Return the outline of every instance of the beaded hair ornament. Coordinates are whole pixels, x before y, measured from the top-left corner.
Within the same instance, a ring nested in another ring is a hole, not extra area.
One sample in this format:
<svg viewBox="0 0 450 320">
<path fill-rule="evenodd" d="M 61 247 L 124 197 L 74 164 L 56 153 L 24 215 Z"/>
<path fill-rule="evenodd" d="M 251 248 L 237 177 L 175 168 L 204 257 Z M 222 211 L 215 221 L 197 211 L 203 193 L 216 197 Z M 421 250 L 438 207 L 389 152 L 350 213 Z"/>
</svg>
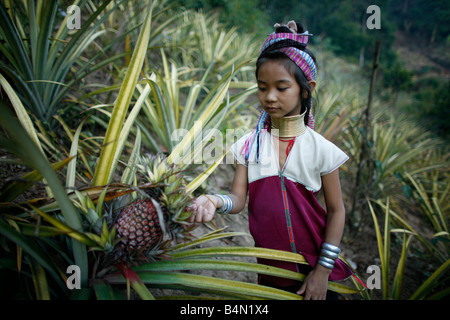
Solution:
<svg viewBox="0 0 450 320">
<path fill-rule="evenodd" d="M 269 35 L 262 46 L 259 57 L 263 56 L 267 52 L 277 50 L 283 53 L 300 68 L 308 81 L 315 81 L 317 76 L 317 70 L 313 59 L 305 50 L 307 46 L 309 37 L 313 35 L 306 31 L 302 33 L 297 33 L 297 25 L 295 21 L 291 21 L 286 25 L 275 24 L 274 26 L 277 31 Z M 264 136 L 270 126 L 270 116 L 263 110 L 259 117 L 255 128 L 250 136 L 247 140 L 241 152 L 244 155 L 247 162 L 258 163 L 260 162 L 261 147 Z M 307 126 L 314 130 L 314 119 L 310 111 Z"/>
</svg>

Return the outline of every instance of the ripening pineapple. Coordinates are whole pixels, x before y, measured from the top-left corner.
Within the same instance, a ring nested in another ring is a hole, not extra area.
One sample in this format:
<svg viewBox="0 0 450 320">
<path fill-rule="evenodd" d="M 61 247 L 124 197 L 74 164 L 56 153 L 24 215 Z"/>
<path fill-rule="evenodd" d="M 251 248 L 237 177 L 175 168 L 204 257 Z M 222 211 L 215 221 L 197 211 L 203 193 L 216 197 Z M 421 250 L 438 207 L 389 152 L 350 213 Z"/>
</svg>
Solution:
<svg viewBox="0 0 450 320">
<path fill-rule="evenodd" d="M 115 260 L 119 258 L 124 259 L 148 258 L 161 252 L 171 241 L 189 238 L 189 229 L 193 226 L 185 222 L 191 213 L 187 208 L 191 198 L 185 191 L 185 179 L 176 172 L 175 166 L 169 166 L 161 155 L 145 157 L 140 157 L 135 165 L 141 181 L 137 189 L 137 199 L 124 203 L 127 199 L 122 197 L 116 205 L 121 207 L 111 217 L 117 233 L 117 237 L 120 241 L 114 253 Z"/>
<path fill-rule="evenodd" d="M 148 248 L 154 244 L 158 243 L 161 239 L 163 234 L 159 223 L 158 214 L 156 208 L 151 199 L 138 199 L 125 208 L 118 218 L 114 225 L 115 225 L 118 237 L 121 238 L 121 243 L 122 247 L 126 247 L 132 250 L 140 250 Z"/>
</svg>

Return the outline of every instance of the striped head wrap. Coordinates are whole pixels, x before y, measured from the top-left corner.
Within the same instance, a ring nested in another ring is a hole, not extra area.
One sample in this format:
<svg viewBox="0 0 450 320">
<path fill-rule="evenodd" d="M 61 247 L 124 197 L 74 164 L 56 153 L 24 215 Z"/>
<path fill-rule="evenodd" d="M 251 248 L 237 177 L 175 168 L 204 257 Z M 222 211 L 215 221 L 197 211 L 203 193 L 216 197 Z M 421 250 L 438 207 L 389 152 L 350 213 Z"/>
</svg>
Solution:
<svg viewBox="0 0 450 320">
<path fill-rule="evenodd" d="M 313 36 L 307 31 L 301 34 L 293 33 L 272 33 L 265 41 L 260 52 L 260 57 L 267 51 L 277 49 L 282 52 L 292 60 L 296 64 L 300 67 L 308 81 L 316 80 L 317 73 L 316 66 L 311 56 L 307 52 L 303 51 L 307 45 L 309 36 Z"/>
<path fill-rule="evenodd" d="M 283 26 L 279 24 L 275 24 L 275 28 L 286 32 L 273 32 L 264 42 L 260 52 L 260 57 L 265 53 L 270 51 L 277 50 L 283 53 L 297 65 L 303 72 L 308 81 L 315 81 L 317 76 L 317 71 L 315 63 L 311 56 L 305 51 L 307 46 L 309 37 L 313 35 L 306 31 L 302 33 L 297 33 L 297 25 L 294 21 L 290 21 L 287 25 Z M 263 110 L 259 117 L 255 128 L 245 144 L 241 152 L 245 157 L 246 161 L 256 163 L 260 162 L 261 149 L 264 136 L 270 127 L 270 116 Z M 314 118 L 310 111 L 307 126 L 314 130 Z"/>
</svg>

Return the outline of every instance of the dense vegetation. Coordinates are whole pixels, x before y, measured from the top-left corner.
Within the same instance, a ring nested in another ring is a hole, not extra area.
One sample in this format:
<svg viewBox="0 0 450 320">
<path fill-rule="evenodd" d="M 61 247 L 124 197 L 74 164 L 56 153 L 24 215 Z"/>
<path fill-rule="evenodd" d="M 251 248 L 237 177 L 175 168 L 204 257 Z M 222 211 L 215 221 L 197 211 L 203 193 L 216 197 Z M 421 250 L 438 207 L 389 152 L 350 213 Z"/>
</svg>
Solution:
<svg viewBox="0 0 450 320">
<path fill-rule="evenodd" d="M 246 130 L 253 126 L 258 110 L 254 96 L 255 90 L 252 59 L 257 56 L 261 42 L 275 21 L 301 18 L 315 35 L 312 47 L 319 61 L 320 81 L 315 97 L 316 130 L 343 148 L 352 157 L 352 164 L 344 166 L 342 176 L 348 213 L 348 243 L 367 235 L 375 238 L 383 285 L 381 292 L 364 290 L 356 280 L 350 286 L 330 282 L 329 288 L 342 294 L 356 294 L 362 299 L 441 298 L 448 296 L 449 242 L 449 200 L 448 132 L 449 80 L 442 76 L 447 69 L 448 27 L 445 20 L 450 10 L 445 1 L 381 1 L 381 30 L 366 30 L 367 5 L 360 1 L 318 1 L 306 4 L 302 2 L 257 0 L 249 1 L 199 0 L 105 1 L 97 5 L 94 1 L 80 0 L 80 29 L 68 30 L 67 23 L 71 16 L 61 1 L 1 1 L 0 5 L 0 83 L 2 90 L 0 109 L 1 190 L 0 197 L 0 279 L 8 284 L 0 288 L 1 295 L 19 299 L 116 299 L 132 297 L 130 287 L 143 299 L 154 299 L 152 288 L 186 289 L 181 298 L 196 298 L 200 294 L 246 299 L 299 299 L 296 295 L 252 284 L 202 275 L 202 270 L 220 270 L 271 274 L 302 280 L 304 275 L 261 266 L 251 262 L 215 259 L 228 256 L 269 257 L 305 264 L 302 255 L 243 247 L 196 247 L 216 240 L 242 236 L 239 232 L 215 230 L 195 240 L 186 220 L 189 214 L 189 200 L 202 190 L 208 190 L 208 178 L 221 162 L 226 146 L 213 153 L 204 151 L 218 144 L 225 146 L 227 129 Z M 162 209 L 157 212 L 166 240 L 149 247 L 144 257 L 132 255 L 133 265 L 117 257 L 121 252 L 114 224 L 115 215 L 139 197 L 156 199 Z M 399 55 L 394 42 L 401 32 L 412 50 L 422 46 L 421 56 L 436 62 L 413 70 L 406 55 Z M 374 48 L 377 40 L 382 42 L 372 104 L 367 113 Z M 68 265 L 80 265 L 82 290 L 71 290 L 67 285 Z M 412 286 L 402 291 L 405 277 L 412 269 L 420 274 Z M 371 122 L 364 123 L 364 113 Z M 199 154 L 212 157 L 199 159 Z M 173 132 L 184 133 L 176 138 Z"/>
</svg>

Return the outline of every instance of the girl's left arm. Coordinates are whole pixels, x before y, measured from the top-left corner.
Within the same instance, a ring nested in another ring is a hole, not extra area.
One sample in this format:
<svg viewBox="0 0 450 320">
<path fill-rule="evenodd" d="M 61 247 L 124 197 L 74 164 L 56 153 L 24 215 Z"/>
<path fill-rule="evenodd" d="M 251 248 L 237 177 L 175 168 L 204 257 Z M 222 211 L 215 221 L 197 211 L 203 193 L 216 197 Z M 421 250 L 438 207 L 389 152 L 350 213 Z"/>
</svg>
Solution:
<svg viewBox="0 0 450 320">
<path fill-rule="evenodd" d="M 342 194 L 339 176 L 339 171 L 338 169 L 322 177 L 323 189 L 327 214 L 327 221 L 324 241 L 339 247 L 342 237 L 345 224 L 345 209 L 342 197 Z"/>
<path fill-rule="evenodd" d="M 334 245 L 339 246 L 343 233 L 345 222 L 345 208 L 343 203 L 339 175 L 339 171 L 336 170 L 326 175 L 322 176 L 322 183 L 326 207 L 327 209 L 327 221 L 324 241 Z M 318 264 L 310 273 L 304 282 L 298 293 L 301 294 L 305 293 L 305 299 L 326 299 L 326 294 L 328 281 L 328 277 L 332 270 L 330 270 Z"/>
</svg>

